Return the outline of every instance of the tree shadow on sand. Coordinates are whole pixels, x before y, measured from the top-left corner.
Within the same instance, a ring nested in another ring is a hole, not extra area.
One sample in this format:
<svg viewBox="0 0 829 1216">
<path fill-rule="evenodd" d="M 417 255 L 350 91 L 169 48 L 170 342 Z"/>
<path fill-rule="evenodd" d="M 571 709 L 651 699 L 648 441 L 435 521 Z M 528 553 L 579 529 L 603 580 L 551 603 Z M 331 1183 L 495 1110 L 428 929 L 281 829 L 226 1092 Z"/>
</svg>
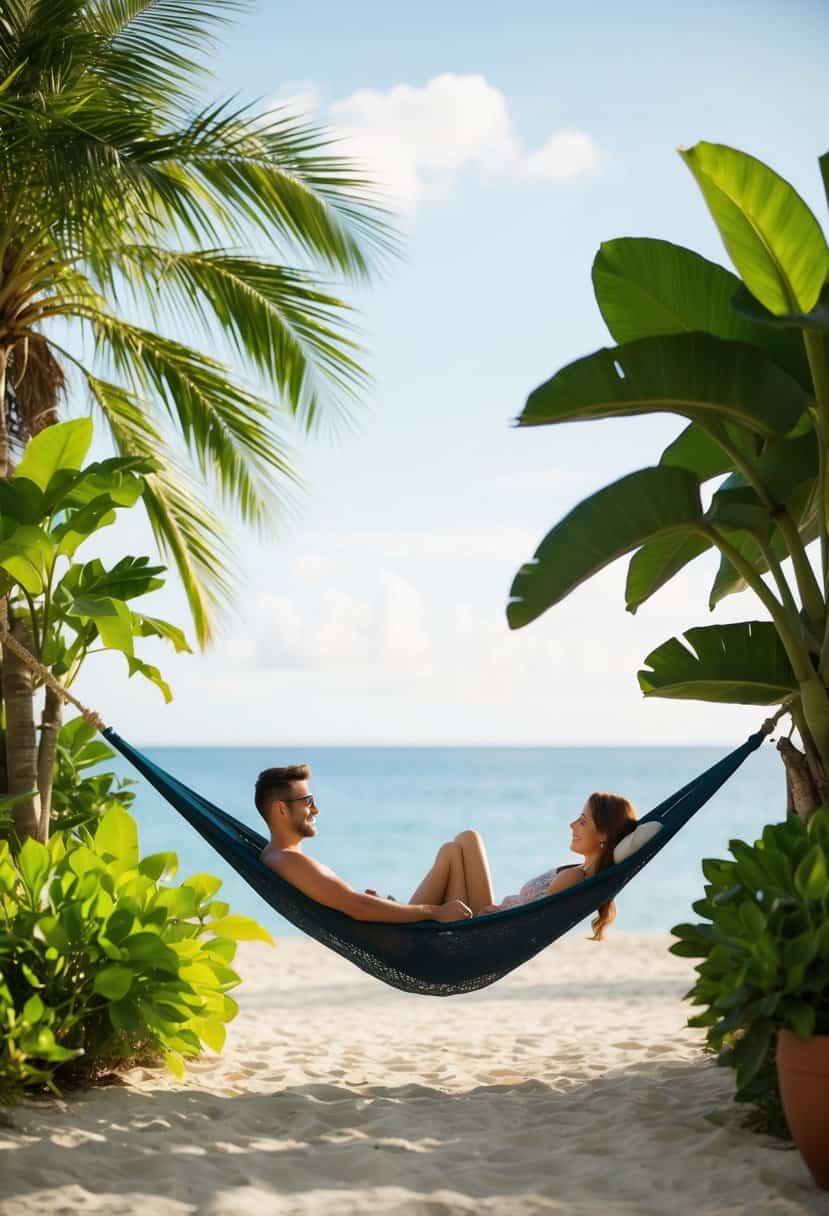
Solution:
<svg viewBox="0 0 829 1216">
<path fill-rule="evenodd" d="M 93 1091 L 67 1102 L 29 1102 L 15 1111 L 16 1135 L 0 1134 L 0 1142 L 14 1140 L 16 1151 L 3 1153 L 2 1213 L 22 1211 L 196 1212 L 211 1216 L 250 1211 L 347 1213 L 559 1212 L 582 1216 L 599 1211 L 621 1216 L 660 1211 L 752 1213 L 825 1213 L 825 1199 L 813 1188 L 797 1155 L 741 1128 L 724 1078 L 718 1082 L 711 1062 L 646 1061 L 577 1083 L 564 1075 L 556 1085 L 517 1079 L 448 1093 L 431 1085 L 365 1086 L 321 1083 L 231 1094 L 192 1088 L 150 1092 L 121 1085 Z M 740 1204 L 724 1206 L 723 1186 L 732 1197 L 739 1186 Z M 715 1105 L 723 1118 L 717 1125 L 705 1118 Z M 57 1202 L 63 1187 L 73 1194 L 69 1206 Z"/>
</svg>

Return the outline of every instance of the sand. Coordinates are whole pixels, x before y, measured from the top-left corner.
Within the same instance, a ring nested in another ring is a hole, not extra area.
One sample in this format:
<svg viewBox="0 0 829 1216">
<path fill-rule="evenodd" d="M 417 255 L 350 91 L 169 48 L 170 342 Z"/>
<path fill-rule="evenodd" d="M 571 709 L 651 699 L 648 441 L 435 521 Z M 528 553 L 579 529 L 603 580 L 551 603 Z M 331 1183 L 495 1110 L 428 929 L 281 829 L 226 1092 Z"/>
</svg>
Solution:
<svg viewBox="0 0 829 1216">
<path fill-rule="evenodd" d="M 829 1194 L 816 1191 L 797 1153 L 739 1125 L 744 1113 L 731 1102 L 731 1077 L 701 1052 L 701 1033 L 684 1026 L 689 1009 L 680 999 L 692 980 L 692 965 L 667 954 L 668 938 L 614 934 L 603 944 L 587 942 L 580 930 L 489 990 L 448 1000 L 409 996 L 386 988 L 312 942 L 285 939 L 274 949 L 249 945 L 240 953 L 242 1013 L 232 1026 L 224 1053 L 191 1063 L 185 1085 L 159 1071 L 133 1070 L 122 1082 L 65 1100 L 26 1100 L 0 1128 L 0 1212 L 5 1216 L 64 1213 L 236 1216 L 275 1214 L 440 1216 L 445 1213 L 567 1214 L 725 1213 L 749 1216 L 829 1213 Z"/>
</svg>

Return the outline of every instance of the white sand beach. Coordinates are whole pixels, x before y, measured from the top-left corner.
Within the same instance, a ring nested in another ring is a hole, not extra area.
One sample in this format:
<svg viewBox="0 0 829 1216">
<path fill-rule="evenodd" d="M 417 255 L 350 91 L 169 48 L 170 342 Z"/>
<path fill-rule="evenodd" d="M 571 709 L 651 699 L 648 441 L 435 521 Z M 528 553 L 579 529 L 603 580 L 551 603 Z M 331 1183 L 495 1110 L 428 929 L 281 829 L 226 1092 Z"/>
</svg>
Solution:
<svg viewBox="0 0 829 1216">
<path fill-rule="evenodd" d="M 192 1063 L 184 1086 L 162 1072 L 135 1070 L 119 1083 L 64 1100 L 25 1101 L 0 1128 L 0 1210 L 2 1216 L 89 1213 L 237 1216 L 249 1214 L 441 1216 L 445 1213 L 559 1213 L 636 1215 L 667 1212 L 743 1216 L 828 1213 L 829 1197 L 815 1189 L 796 1152 L 740 1127 L 741 1111 L 730 1100 L 731 1078 L 700 1053 L 701 1034 L 684 1027 L 689 1008 L 679 999 L 691 982 L 692 964 L 666 954 L 668 938 L 612 933 L 604 944 L 589 943 L 581 930 L 483 993 L 447 1000 L 408 996 L 386 988 L 312 942 L 293 940 L 242 949 L 241 1008 L 223 1055 Z"/>
</svg>

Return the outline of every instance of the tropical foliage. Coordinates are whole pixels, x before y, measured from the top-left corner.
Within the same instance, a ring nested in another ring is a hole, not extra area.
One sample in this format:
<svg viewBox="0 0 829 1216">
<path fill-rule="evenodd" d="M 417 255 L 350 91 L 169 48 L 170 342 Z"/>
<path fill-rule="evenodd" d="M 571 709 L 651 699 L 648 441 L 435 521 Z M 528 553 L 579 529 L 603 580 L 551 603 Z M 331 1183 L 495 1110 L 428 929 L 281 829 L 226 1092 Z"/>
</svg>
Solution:
<svg viewBox="0 0 829 1216">
<path fill-rule="evenodd" d="M 829 809 L 820 809 L 806 827 L 797 816 L 765 828 L 761 839 L 751 845 L 739 840 L 730 841 L 730 860 L 705 859 L 702 866 L 707 881 L 703 898 L 693 905 L 703 922 L 677 925 L 672 931 L 678 940 L 670 948 L 675 955 L 703 960 L 697 967 L 698 977 L 687 997 L 705 1010 L 688 1023 L 705 1029 L 708 1048 L 717 1054 L 720 1062 L 736 1070 L 737 1100 L 755 1104 L 763 1114 L 766 1124 L 774 1130 L 785 1131 L 773 1055 L 776 1031 L 786 1027 L 805 1039 L 815 1033 L 829 1035 Z"/>
<path fill-rule="evenodd" d="M 201 95 L 222 24 L 246 5 L 236 0 L 0 0 L 0 479 L 12 468 L 17 446 L 56 420 L 63 390 L 71 390 L 76 412 L 84 399 L 98 416 L 121 457 L 154 459 L 142 499 L 157 539 L 183 579 L 199 643 L 209 640 L 213 612 L 231 596 L 233 566 L 224 529 L 205 507 L 205 483 L 254 526 L 267 524 L 292 476 L 276 404 L 310 428 L 329 409 L 342 410 L 366 382 L 345 304 L 331 279 L 365 279 L 377 254 L 390 248 L 389 232 L 370 185 L 331 146 L 331 138 L 279 110 L 262 114 Z M 246 385 L 243 374 L 268 385 L 262 394 Z"/>
<path fill-rule="evenodd" d="M 178 885 L 168 884 L 178 865 L 174 852 L 140 857 L 135 821 L 118 805 L 103 815 L 93 833 L 55 833 L 47 847 L 29 838 L 15 858 L 6 843 L 0 842 L 0 1100 L 9 1102 L 27 1089 L 56 1088 L 67 1080 L 89 1079 L 127 1060 L 163 1058 L 178 1078 L 184 1075 L 184 1060 L 208 1048 L 219 1052 L 224 1042 L 226 1024 L 236 1015 L 237 1005 L 228 994 L 240 981 L 232 966 L 237 940 L 272 940 L 253 920 L 229 914 L 228 905 L 215 898 L 222 882 L 209 874 L 194 875 Z"/>
<path fill-rule="evenodd" d="M 135 800 L 134 782 L 102 767 L 115 757 L 115 750 L 98 737 L 98 730 L 79 715 L 64 723 L 57 736 L 56 759 L 53 780 L 51 810 L 51 825 L 53 830 L 76 831 L 83 827 L 93 832 L 98 821 L 107 811 L 116 806 L 128 810 Z"/>
<path fill-rule="evenodd" d="M 759 601 L 764 618 L 733 625 L 696 627 L 660 646 L 647 657 L 638 680 L 646 696 L 790 707 L 803 742 L 803 752 L 781 740 L 793 802 L 804 817 L 827 798 L 829 740 L 829 247 L 819 223 L 792 186 L 759 160 L 728 147 L 703 142 L 681 154 L 702 194 L 738 274 L 675 244 L 640 237 L 603 243 L 593 265 L 593 284 L 600 311 L 616 344 L 571 363 L 531 393 L 517 423 L 524 427 L 662 412 L 676 415 L 687 424 L 654 465 L 632 473 L 586 498 L 555 526 L 515 577 L 507 612 L 511 628 L 525 626 L 616 559 L 629 553 L 626 606 L 633 613 L 690 563 L 712 552 L 720 559 L 709 596 L 712 609 L 727 596 L 750 589 Z M 829 153 L 821 162 L 829 198 Z"/>
<path fill-rule="evenodd" d="M 151 565 L 146 557 L 124 557 L 108 570 L 100 560 L 76 561 L 79 550 L 121 511 L 135 505 L 146 490 L 146 478 L 154 466 L 148 458 L 118 457 L 83 465 L 92 439 L 92 421 L 83 419 L 47 427 L 31 440 L 13 476 L 0 484 L 0 593 L 6 597 L 12 630 L 38 661 L 70 688 L 90 651 L 115 650 L 124 654 L 129 674 L 148 679 L 170 700 L 170 690 L 157 668 L 136 654 L 136 639 L 158 637 L 180 651 L 189 647 L 178 627 L 130 607 L 133 601 L 162 586 L 163 567 Z M 39 743 L 35 734 L 34 704 L 37 680 L 17 656 L 8 651 L 3 666 L 9 787 L 37 793 L 16 803 L 12 811 L 20 839 L 33 835 L 44 841 L 48 834 L 52 784 L 61 723 L 62 699 L 47 684 Z M 78 804 L 70 809 L 74 817 L 83 809 Z"/>
</svg>

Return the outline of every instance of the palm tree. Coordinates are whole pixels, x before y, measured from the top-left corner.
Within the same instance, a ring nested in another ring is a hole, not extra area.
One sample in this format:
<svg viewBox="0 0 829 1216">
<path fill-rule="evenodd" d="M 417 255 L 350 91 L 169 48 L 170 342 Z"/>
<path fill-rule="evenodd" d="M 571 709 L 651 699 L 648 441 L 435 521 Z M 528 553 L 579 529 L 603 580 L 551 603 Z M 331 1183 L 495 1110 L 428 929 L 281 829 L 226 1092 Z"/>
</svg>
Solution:
<svg viewBox="0 0 829 1216">
<path fill-rule="evenodd" d="M 323 411 L 345 411 L 366 382 L 347 307 L 326 279 L 367 279 L 375 259 L 393 248 L 393 238 L 370 184 L 331 148 L 331 137 L 279 111 L 262 114 L 224 102 L 205 104 L 197 96 L 219 28 L 241 4 L 236 0 L 0 0 L 0 478 L 8 476 L 23 442 L 57 419 L 63 397 L 78 389 L 107 428 L 117 453 L 156 459 L 144 502 L 158 545 L 183 580 L 199 644 L 209 642 L 216 612 L 230 601 L 233 565 L 225 529 L 203 505 L 207 486 L 256 528 L 271 522 L 292 473 L 278 424 L 286 411 L 311 430 Z M 8 651 L 3 656 L 9 792 L 36 788 L 37 771 L 31 678 Z M 273 395 L 250 388 L 242 375 L 269 386 Z M 228 360 L 216 357 L 217 336 Z"/>
</svg>

